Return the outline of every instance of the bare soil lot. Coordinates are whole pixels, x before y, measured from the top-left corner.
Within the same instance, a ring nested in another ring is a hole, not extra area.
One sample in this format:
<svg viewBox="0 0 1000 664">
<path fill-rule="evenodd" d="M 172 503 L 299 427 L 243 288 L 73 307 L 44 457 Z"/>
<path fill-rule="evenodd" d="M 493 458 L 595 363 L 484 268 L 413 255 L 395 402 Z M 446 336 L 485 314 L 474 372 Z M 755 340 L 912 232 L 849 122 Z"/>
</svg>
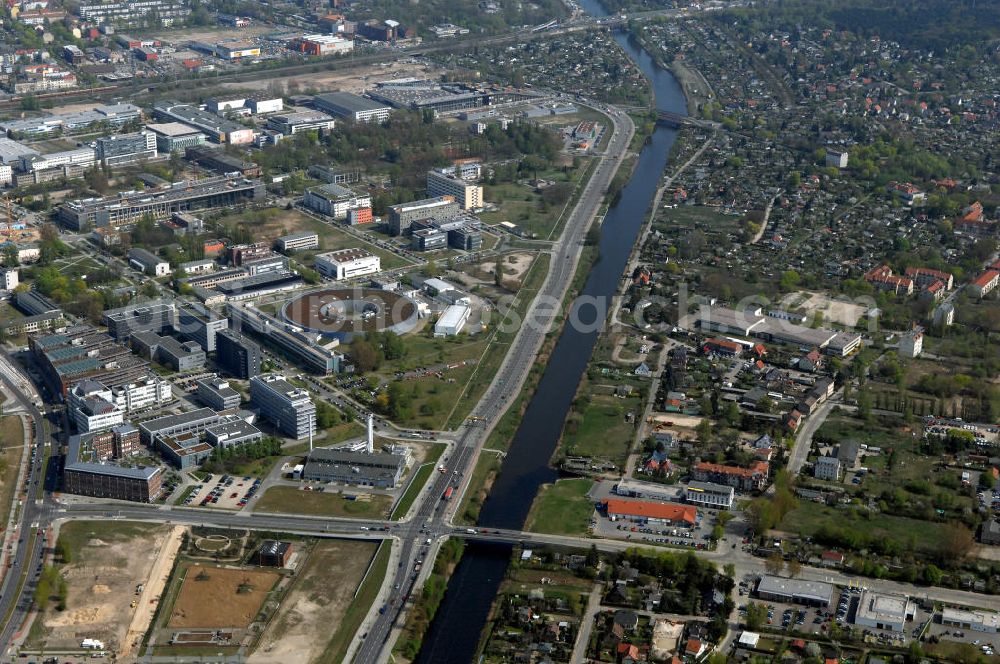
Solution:
<svg viewBox="0 0 1000 664">
<path fill-rule="evenodd" d="M 94 638 L 104 641 L 109 648 L 117 651 L 121 646 L 134 611 L 130 604 L 135 599 L 136 586 L 146 583 L 155 560 L 171 530 L 169 526 L 130 522 L 79 522 L 63 524 L 59 535 L 67 540 L 73 553 L 72 563 L 62 566 L 60 570 L 68 585 L 67 610 L 59 612 L 53 601 L 37 619 L 41 623 L 31 631 L 38 638 L 38 645 L 51 649 L 78 648 L 81 638 Z"/>
<path fill-rule="evenodd" d="M 327 644 L 327 638 L 333 634 L 332 626 L 339 625 L 352 601 L 356 590 L 377 547 L 377 542 L 343 541 L 319 541 L 311 551 L 303 569 L 284 600 L 277 616 L 271 622 L 256 651 L 249 659 L 250 664 L 266 664 L 280 661 L 284 664 L 309 664 L 321 659 Z"/>
<path fill-rule="evenodd" d="M 237 28 L 221 26 L 212 28 L 167 30 L 154 37 L 167 44 L 182 44 L 192 41 L 200 41 L 212 44 L 228 40 L 238 40 L 243 41 L 273 31 L 275 27 L 253 22 L 249 27 Z"/>
<path fill-rule="evenodd" d="M 501 266 L 504 281 L 520 283 L 523 277 L 533 262 L 535 255 L 531 253 L 512 253 L 504 256 L 501 262 Z M 475 276 L 493 283 L 495 279 L 496 261 L 490 260 L 475 265 L 473 269 Z"/>
<path fill-rule="evenodd" d="M 179 593 L 174 603 L 167 623 L 170 628 L 193 628 L 222 627 L 245 628 L 253 621 L 274 585 L 279 580 L 280 574 L 270 570 L 225 568 L 193 564 L 186 568 Z"/>
<path fill-rule="evenodd" d="M 445 70 L 408 60 L 345 70 L 322 71 L 283 78 L 286 87 L 293 83 L 298 86 L 300 91 L 306 92 L 310 90 L 324 91 L 337 90 L 355 93 L 359 93 L 374 87 L 374 83 L 397 78 L 415 77 L 437 80 Z M 252 89 L 263 90 L 273 83 L 275 79 L 262 79 L 254 81 L 221 84 L 220 88 L 239 89 Z"/>
</svg>

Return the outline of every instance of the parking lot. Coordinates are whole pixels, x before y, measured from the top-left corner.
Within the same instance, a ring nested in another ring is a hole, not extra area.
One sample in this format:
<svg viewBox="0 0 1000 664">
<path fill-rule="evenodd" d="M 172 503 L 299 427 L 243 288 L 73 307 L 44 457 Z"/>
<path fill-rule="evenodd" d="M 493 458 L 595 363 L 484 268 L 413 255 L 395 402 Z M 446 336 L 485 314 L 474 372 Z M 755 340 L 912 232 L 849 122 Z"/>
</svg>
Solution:
<svg viewBox="0 0 1000 664">
<path fill-rule="evenodd" d="M 986 655 L 993 655 L 1000 651 L 1000 634 L 963 630 L 938 623 L 932 622 L 925 635 L 925 639 L 934 636 L 943 641 L 952 641 L 972 644 Z"/>
<path fill-rule="evenodd" d="M 709 538 L 716 518 L 703 514 L 703 510 L 698 510 L 698 524 L 693 528 L 678 527 L 652 522 L 642 524 L 624 520 L 612 521 L 596 509 L 591 522 L 594 534 L 599 537 L 643 541 L 651 543 L 698 549 L 708 549 L 711 543 Z"/>
<path fill-rule="evenodd" d="M 906 622 L 904 632 L 877 629 L 854 623 L 861 593 L 861 588 L 846 588 L 835 591 L 834 600 L 830 607 L 813 607 L 763 600 L 751 595 L 756 584 L 756 577 L 745 577 L 739 584 L 738 592 L 740 599 L 738 606 L 741 618 L 746 619 L 748 603 L 753 602 L 765 605 L 768 609 L 766 621 L 768 629 L 804 635 L 814 634 L 819 635 L 829 632 L 831 625 L 836 624 L 842 629 L 854 629 L 866 642 L 883 646 L 902 647 L 918 637 L 926 622 L 932 619 L 932 614 L 918 608 L 912 621 Z M 940 633 L 947 628 L 932 623 L 924 637 L 932 633 Z"/>
<path fill-rule="evenodd" d="M 711 547 L 710 535 L 717 521 L 717 510 L 697 508 L 697 525 L 692 528 L 650 522 L 642 524 L 623 520 L 612 521 L 596 508 L 591 521 L 591 527 L 595 536 L 615 539 L 636 540 L 652 543 L 686 548 L 707 549 Z M 612 481 L 600 481 L 595 484 L 586 496 L 596 504 L 609 498 L 621 498 L 612 489 L 616 483 Z M 679 487 L 664 487 L 664 490 L 679 495 L 683 488 Z M 670 500 L 654 500 L 654 502 L 672 502 L 683 505 L 681 500 L 675 498 Z"/>
<path fill-rule="evenodd" d="M 189 506 L 211 507 L 236 510 L 245 507 L 248 501 L 256 493 L 260 486 L 261 480 L 250 477 L 237 477 L 226 475 L 215 477 L 210 475 L 201 483 L 196 485 L 193 491 L 185 500 L 183 504 Z"/>
</svg>

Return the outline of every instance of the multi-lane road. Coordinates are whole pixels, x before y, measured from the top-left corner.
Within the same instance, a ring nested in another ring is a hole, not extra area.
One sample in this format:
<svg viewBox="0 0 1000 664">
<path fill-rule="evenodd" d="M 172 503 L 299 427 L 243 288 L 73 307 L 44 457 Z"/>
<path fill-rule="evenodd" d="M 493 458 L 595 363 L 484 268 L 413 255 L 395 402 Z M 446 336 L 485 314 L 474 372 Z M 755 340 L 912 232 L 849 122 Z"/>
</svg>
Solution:
<svg viewBox="0 0 1000 664">
<path fill-rule="evenodd" d="M 6 568 L 0 588 L 0 644 L 10 644 L 15 632 L 22 624 L 29 610 L 32 598 L 34 576 L 42 563 L 45 547 L 46 535 L 39 531 L 48 525 L 46 496 L 44 489 L 47 469 L 45 465 L 46 429 L 42 412 L 35 406 L 34 392 L 27 377 L 17 370 L 8 357 L 0 357 L 0 381 L 3 385 L 4 390 L 28 417 L 34 431 L 29 443 L 33 447 L 34 453 L 25 477 L 27 489 L 21 510 L 18 538 L 13 544 L 14 549 L 10 557 L 11 567 Z"/>
<path fill-rule="evenodd" d="M 478 455 L 490 432 L 522 386 L 557 312 L 551 303 L 560 302 L 573 280 L 585 236 L 626 153 L 634 132 L 634 125 L 626 113 L 612 107 L 605 110 L 612 122 L 612 133 L 605 151 L 591 178 L 584 186 L 559 239 L 553 245 L 548 275 L 526 314 L 494 379 L 470 414 L 471 422 L 463 425 L 450 436 L 455 441 L 449 457 L 441 462 L 447 466 L 446 474 L 436 474 L 418 500 L 415 517 L 409 521 L 410 527 L 399 533 L 399 563 L 385 583 L 395 589 L 395 600 L 410 595 L 419 576 L 412 573 L 417 557 L 433 552 L 425 544 L 428 535 L 451 531 L 450 520 L 468 486 Z M 356 654 L 356 662 L 379 662 L 386 658 L 390 647 L 389 636 L 405 605 L 403 601 L 395 601 L 381 614 L 370 613 L 365 634 Z M 455 487 L 450 503 L 440 499 L 449 486 Z"/>
</svg>

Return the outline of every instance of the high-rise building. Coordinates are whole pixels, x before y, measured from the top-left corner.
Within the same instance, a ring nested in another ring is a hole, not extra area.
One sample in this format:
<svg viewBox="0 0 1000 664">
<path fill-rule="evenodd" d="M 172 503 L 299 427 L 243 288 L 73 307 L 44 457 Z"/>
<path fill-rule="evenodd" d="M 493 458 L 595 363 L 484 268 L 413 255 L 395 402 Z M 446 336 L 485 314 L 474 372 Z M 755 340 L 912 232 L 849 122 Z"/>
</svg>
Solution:
<svg viewBox="0 0 1000 664">
<path fill-rule="evenodd" d="M 390 230 L 393 235 L 404 235 L 408 233 L 412 224 L 418 221 L 441 221 L 455 218 L 459 214 L 460 208 L 453 195 L 420 200 L 389 206 L 389 222 Z"/>
<path fill-rule="evenodd" d="M 184 337 L 198 343 L 205 352 L 215 352 L 217 344 L 216 339 L 218 333 L 228 328 L 229 324 L 228 318 L 220 315 L 213 311 L 196 303 L 185 303 L 178 309 L 178 318 L 177 331 Z"/>
<path fill-rule="evenodd" d="M 316 409 L 308 391 L 294 386 L 287 382 L 282 375 L 274 374 L 264 374 L 250 379 L 251 402 L 253 406 L 260 409 L 261 415 L 273 423 L 278 430 L 287 435 L 298 440 L 311 436 L 315 431 Z"/>
<path fill-rule="evenodd" d="M 217 363 L 228 373 L 238 378 L 245 379 L 250 379 L 260 374 L 261 354 L 260 346 L 235 330 L 227 329 L 217 333 L 216 337 Z"/>
</svg>

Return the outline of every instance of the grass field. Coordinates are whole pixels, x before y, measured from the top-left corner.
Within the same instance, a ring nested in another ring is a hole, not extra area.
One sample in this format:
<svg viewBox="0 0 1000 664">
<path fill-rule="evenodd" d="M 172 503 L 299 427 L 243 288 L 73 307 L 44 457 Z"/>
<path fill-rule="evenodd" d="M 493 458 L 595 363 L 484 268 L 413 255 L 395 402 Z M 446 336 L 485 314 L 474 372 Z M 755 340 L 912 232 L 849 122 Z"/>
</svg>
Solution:
<svg viewBox="0 0 1000 664">
<path fill-rule="evenodd" d="M 534 532 L 564 535 L 581 535 L 587 532 L 594 509 L 594 505 L 585 495 L 594 484 L 591 480 L 584 478 L 562 479 L 551 485 L 544 485 L 533 504 L 527 520 L 527 529 Z"/>
<path fill-rule="evenodd" d="M 893 421 L 875 419 L 871 422 L 841 415 L 832 415 L 820 426 L 815 435 L 816 439 L 833 441 L 856 440 L 861 443 L 885 449 L 900 445 L 900 434 L 898 430 L 899 419 L 895 417 Z"/>
<path fill-rule="evenodd" d="M 533 234 L 542 239 L 549 238 L 551 234 L 559 225 L 564 207 L 562 203 L 548 206 L 542 203 L 542 194 L 535 191 L 533 187 L 515 182 L 507 182 L 500 184 L 484 186 L 484 196 L 487 201 L 498 205 L 498 210 L 481 214 L 480 217 L 484 223 L 493 224 L 506 221 L 516 224 L 529 236 Z M 575 183 L 587 172 L 592 159 L 584 157 L 578 170 L 565 173 L 561 170 L 553 169 L 537 173 L 539 178 L 559 183 Z"/>
<path fill-rule="evenodd" d="M 390 518 L 396 520 L 404 517 L 425 486 L 429 477 L 435 472 L 438 460 L 446 448 L 446 444 L 438 443 L 431 446 L 423 463 L 416 472 L 406 491 L 394 508 Z"/>
<path fill-rule="evenodd" d="M 339 623 L 336 631 L 328 644 L 320 661 L 325 662 L 343 662 L 348 647 L 366 614 L 375 600 L 385 578 L 391 552 L 391 546 L 384 540 L 379 547 L 368 573 L 350 606 Z"/>
<path fill-rule="evenodd" d="M 740 216 L 721 214 L 716 208 L 705 206 L 696 206 L 681 205 L 675 208 L 659 210 L 654 224 L 660 224 L 690 226 L 712 231 L 713 233 L 728 232 L 736 229 L 739 225 Z"/>
<path fill-rule="evenodd" d="M 86 547 L 91 545 L 92 540 L 98 539 L 105 544 L 123 543 L 138 537 L 146 536 L 158 528 L 154 525 L 146 523 L 125 521 L 71 521 L 60 527 L 59 536 L 69 547 L 75 557 L 79 557 L 79 553 Z"/>
<path fill-rule="evenodd" d="M 634 425 L 625 421 L 625 414 L 631 411 L 639 416 L 642 405 L 637 397 L 622 399 L 605 395 L 594 395 L 582 414 L 572 414 L 568 417 L 561 451 L 565 454 L 606 458 L 618 462 L 623 462 L 629 450 L 635 430 Z"/>
<path fill-rule="evenodd" d="M 299 514 L 318 516 L 337 516 L 380 519 L 385 518 L 393 500 L 389 496 L 372 494 L 370 500 L 348 500 L 341 494 L 330 492 L 304 491 L 293 487 L 283 486 L 275 486 L 268 489 L 261 497 L 255 507 L 255 511 L 276 513 Z"/>
<path fill-rule="evenodd" d="M 184 570 L 180 590 L 173 604 L 167 625 L 172 628 L 194 628 L 223 627 L 244 628 L 254 620 L 264 602 L 281 576 L 278 572 L 260 569 L 233 569 L 192 564 Z"/>
<path fill-rule="evenodd" d="M 13 503 L 17 490 L 17 480 L 23 448 L 23 427 L 19 416 L 5 416 L 0 419 L 0 514 L 7 516 L 13 508 Z M 6 517 L 2 523 L 7 522 Z"/>
<path fill-rule="evenodd" d="M 939 543 L 944 539 L 943 532 L 946 524 L 902 517 L 879 513 L 865 513 L 861 515 L 854 511 L 837 509 L 811 502 L 800 502 L 798 507 L 787 514 L 777 529 L 805 537 L 811 537 L 825 526 L 850 529 L 851 532 L 874 539 L 890 540 L 898 543 L 901 550 L 917 550 L 924 553 L 932 554 L 937 553 Z"/>
</svg>

